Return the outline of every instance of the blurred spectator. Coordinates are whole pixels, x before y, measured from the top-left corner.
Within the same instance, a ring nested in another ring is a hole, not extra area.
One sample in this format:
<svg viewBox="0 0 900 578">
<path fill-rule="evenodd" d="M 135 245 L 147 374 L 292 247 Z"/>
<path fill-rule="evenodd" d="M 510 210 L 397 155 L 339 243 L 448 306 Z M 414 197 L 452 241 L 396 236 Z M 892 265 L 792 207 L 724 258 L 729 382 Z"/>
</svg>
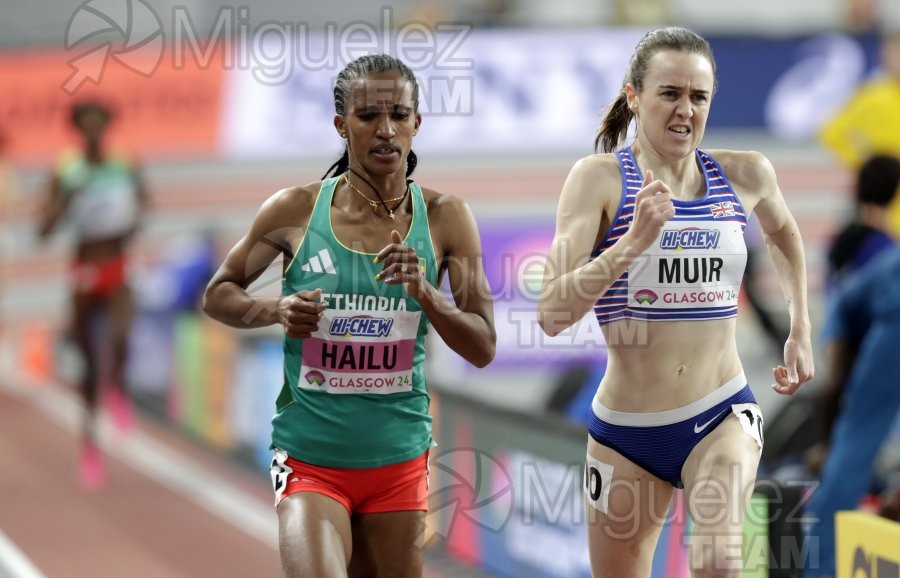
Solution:
<svg viewBox="0 0 900 578">
<path fill-rule="evenodd" d="M 900 29 L 892 29 L 884 33 L 881 46 L 881 57 L 882 73 L 861 86 L 856 93 L 840 112 L 825 125 L 820 135 L 823 144 L 836 154 L 849 169 L 858 170 L 864 160 L 874 155 L 883 154 L 900 158 Z M 889 229 L 895 236 L 900 235 L 900 204 L 895 200 L 890 209 Z"/>
<path fill-rule="evenodd" d="M 826 290 L 831 292 L 843 281 L 860 269 L 879 253 L 893 245 L 895 241 L 888 232 L 888 208 L 894 200 L 900 187 L 900 160 L 894 157 L 883 155 L 876 155 L 865 162 L 858 171 L 855 188 L 855 212 L 851 221 L 837 234 L 828 251 Z"/>
<path fill-rule="evenodd" d="M 856 212 L 853 220 L 844 227 L 836 237 L 828 252 L 826 291 L 828 296 L 833 296 L 875 257 L 894 245 L 894 239 L 886 233 L 887 207 L 895 197 L 900 186 L 900 160 L 886 156 L 875 156 L 865 162 L 858 173 L 856 187 Z M 849 335 L 841 350 L 829 352 L 825 357 L 829 365 L 819 393 L 819 414 L 822 419 L 822 441 L 808 450 L 806 462 L 812 473 L 819 475 L 827 453 L 827 440 L 836 420 L 857 348 L 863 340 L 862 330 Z"/>
<path fill-rule="evenodd" d="M 45 237 L 54 231 L 64 219 L 70 220 L 75 230 L 74 262 L 71 268 L 72 298 L 72 326 L 84 366 L 80 383 L 86 406 L 83 428 L 83 445 L 79 474 L 81 482 L 86 489 L 97 489 L 103 485 L 105 477 L 103 462 L 97 443 L 97 409 L 101 389 L 107 389 L 113 417 L 120 428 L 128 428 L 133 418 L 125 390 L 124 375 L 129 335 L 133 314 L 133 298 L 127 282 L 126 250 L 140 223 L 145 201 L 145 194 L 134 163 L 125 157 L 107 150 L 105 136 L 113 113 L 104 103 L 89 101 L 72 106 L 70 121 L 82 140 L 82 149 L 65 152 L 55 168 L 40 223 L 40 235 Z M 107 382 L 111 387 L 101 388 Z"/>
<path fill-rule="evenodd" d="M 837 374 L 847 376 L 844 398 L 834 429 L 821 481 L 807 508 L 810 519 L 815 520 L 809 532 L 811 552 L 815 553 L 818 542 L 818 556 L 810 555 L 810 566 L 820 566 L 808 568 L 807 576 L 835 576 L 834 516 L 837 511 L 855 509 L 871 487 L 873 463 L 900 409 L 900 367 L 894 358 L 900 345 L 900 248 L 895 247 L 879 256 L 840 289 L 827 317 L 825 333 L 828 350 Z"/>
</svg>

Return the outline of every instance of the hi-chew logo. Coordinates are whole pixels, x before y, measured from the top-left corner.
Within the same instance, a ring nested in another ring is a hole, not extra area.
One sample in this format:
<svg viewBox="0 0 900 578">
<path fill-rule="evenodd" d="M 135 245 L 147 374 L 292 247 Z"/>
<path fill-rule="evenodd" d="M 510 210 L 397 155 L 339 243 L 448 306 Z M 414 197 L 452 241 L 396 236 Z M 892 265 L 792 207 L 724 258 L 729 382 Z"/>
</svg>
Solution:
<svg viewBox="0 0 900 578">
<path fill-rule="evenodd" d="M 647 305 L 651 305 L 655 303 L 659 298 L 657 294 L 651 290 L 647 289 L 641 289 L 635 293 L 634 297 L 636 302 L 640 304 Z"/>
<path fill-rule="evenodd" d="M 714 249 L 718 247 L 720 236 L 720 231 L 713 229 L 702 229 L 693 227 L 678 229 L 668 229 L 664 230 L 660 240 L 660 248 L 670 250 L 695 249 Z"/>
<path fill-rule="evenodd" d="M 394 321 L 393 318 L 380 318 L 368 316 L 354 316 L 352 317 L 337 317 L 333 319 L 329 328 L 329 334 L 348 337 L 387 337 L 390 333 Z"/>
</svg>

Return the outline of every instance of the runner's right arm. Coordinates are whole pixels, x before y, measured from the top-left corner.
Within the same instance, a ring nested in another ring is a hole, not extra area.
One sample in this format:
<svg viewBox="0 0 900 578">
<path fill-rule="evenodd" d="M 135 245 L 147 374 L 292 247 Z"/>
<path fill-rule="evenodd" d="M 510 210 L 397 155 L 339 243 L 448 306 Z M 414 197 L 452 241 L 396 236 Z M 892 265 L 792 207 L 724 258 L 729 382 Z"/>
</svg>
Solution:
<svg viewBox="0 0 900 578">
<path fill-rule="evenodd" d="M 550 336 L 554 336 L 576 323 L 590 311 L 598 299 L 622 274 L 640 253 L 652 243 L 662 227 L 675 213 L 666 185 L 658 180 L 652 180 L 652 171 L 647 171 L 642 188 L 635 197 L 634 222 L 627 232 L 613 245 L 594 260 L 589 260 L 602 220 L 604 206 L 611 215 L 616 212 L 611 204 L 618 202 L 621 179 L 615 157 L 608 155 L 594 155 L 576 163 L 563 185 L 557 214 L 556 233 L 548 255 L 538 307 L 538 320 L 542 330 Z"/>
<path fill-rule="evenodd" d="M 248 233 L 232 248 L 206 288 L 202 305 L 204 312 L 213 318 L 229 326 L 240 328 L 264 327 L 278 323 L 284 326 L 287 335 L 303 339 L 316 330 L 319 318 L 326 305 L 320 301 L 322 291 L 302 291 L 290 296 L 266 297 L 250 295 L 246 289 L 262 275 L 280 254 L 290 261 L 304 231 L 297 223 L 307 223 L 316 195 L 305 187 L 295 187 L 277 192 L 262 205 Z"/>
</svg>

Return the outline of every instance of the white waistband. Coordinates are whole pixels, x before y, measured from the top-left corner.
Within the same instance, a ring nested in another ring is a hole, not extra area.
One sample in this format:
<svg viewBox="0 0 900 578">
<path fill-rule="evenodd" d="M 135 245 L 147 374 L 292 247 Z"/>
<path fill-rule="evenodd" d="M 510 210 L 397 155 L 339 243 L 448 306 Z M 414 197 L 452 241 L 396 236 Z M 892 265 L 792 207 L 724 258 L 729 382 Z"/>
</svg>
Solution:
<svg viewBox="0 0 900 578">
<path fill-rule="evenodd" d="M 724 401 L 738 392 L 748 383 L 742 370 L 739 374 L 705 396 L 687 405 L 671 410 L 656 412 L 635 413 L 614 411 L 602 405 L 595 394 L 592 403 L 592 410 L 598 418 L 612 425 L 633 426 L 661 426 L 679 422 L 691 418 Z"/>
</svg>

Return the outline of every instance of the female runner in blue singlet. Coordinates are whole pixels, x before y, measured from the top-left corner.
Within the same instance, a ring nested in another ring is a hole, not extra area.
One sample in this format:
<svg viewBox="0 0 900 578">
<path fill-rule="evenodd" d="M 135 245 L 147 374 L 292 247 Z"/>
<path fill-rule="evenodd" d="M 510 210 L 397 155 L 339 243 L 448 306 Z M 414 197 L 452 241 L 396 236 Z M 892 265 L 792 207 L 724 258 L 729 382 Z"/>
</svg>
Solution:
<svg viewBox="0 0 900 578">
<path fill-rule="evenodd" d="M 813 375 L 804 254 L 798 228 L 781 195 L 771 163 L 761 153 L 699 149 L 716 83 L 715 63 L 706 40 L 683 28 L 662 28 L 647 33 L 633 53 L 621 92 L 604 119 L 595 144 L 602 152 L 577 161 L 563 186 L 539 310 L 539 322 L 546 333 L 556 335 L 593 310 L 610 347 L 608 368 L 592 403 L 585 475 L 591 565 L 595 577 L 649 577 L 655 547 L 676 487 L 683 487 L 688 510 L 694 522 L 689 562 L 694 576 L 740 577 L 741 573 L 742 522 L 754 482 L 763 440 L 761 414 L 745 378 L 735 340 L 738 294 L 746 257 L 743 233 L 748 215 L 755 211 L 782 284 L 791 317 L 790 335 L 784 347 L 785 364 L 774 369 L 775 391 L 791 395 Z M 637 135 L 631 147 L 619 148 L 633 119 Z"/>
</svg>

